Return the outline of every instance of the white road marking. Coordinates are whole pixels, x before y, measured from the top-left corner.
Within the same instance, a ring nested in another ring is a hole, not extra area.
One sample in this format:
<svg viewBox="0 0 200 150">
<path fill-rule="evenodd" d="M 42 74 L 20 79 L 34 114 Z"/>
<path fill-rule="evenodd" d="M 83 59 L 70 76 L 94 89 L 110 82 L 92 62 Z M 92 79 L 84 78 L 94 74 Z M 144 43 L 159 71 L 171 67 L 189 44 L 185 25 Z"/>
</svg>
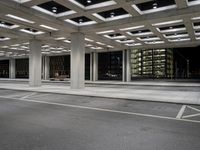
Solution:
<svg viewBox="0 0 200 150">
<path fill-rule="evenodd" d="M 44 94 L 34 95 L 34 98 L 42 97 L 52 95 L 51 93 L 47 94 Z"/>
<path fill-rule="evenodd" d="M 200 112 L 200 110 L 191 106 L 186 106 L 189 108 L 194 110 L 198 112 Z"/>
<path fill-rule="evenodd" d="M 200 116 L 200 113 L 196 113 L 198 114 L 187 115 L 182 117 L 183 118 L 189 118 L 193 117 Z"/>
<path fill-rule="evenodd" d="M 183 105 L 180 110 L 176 117 L 177 119 L 181 119 L 186 108 L 186 105 Z"/>
<path fill-rule="evenodd" d="M 15 100 L 29 102 L 39 103 L 44 104 L 60 106 L 67 107 L 76 108 L 92 110 L 106 112 L 122 114 L 132 115 L 139 116 L 155 118 L 165 119 L 179 121 L 189 122 L 196 123 L 200 123 L 200 121 L 194 120 L 183 119 L 179 119 L 171 117 L 160 116 L 156 115 L 145 114 L 139 113 L 129 112 L 116 110 L 106 109 L 101 108 L 91 107 L 76 105 L 67 104 L 51 102 L 42 101 L 26 99 L 12 98 L 1 96 L 0 97 L 1 98 Z"/>
<path fill-rule="evenodd" d="M 38 93 L 36 92 L 32 92 L 34 93 L 31 93 L 22 97 L 21 98 L 21 99 L 25 99 Z"/>
<path fill-rule="evenodd" d="M 24 93 L 12 94 L 5 96 L 9 98 L 20 97 L 24 96 L 26 92 Z"/>
</svg>

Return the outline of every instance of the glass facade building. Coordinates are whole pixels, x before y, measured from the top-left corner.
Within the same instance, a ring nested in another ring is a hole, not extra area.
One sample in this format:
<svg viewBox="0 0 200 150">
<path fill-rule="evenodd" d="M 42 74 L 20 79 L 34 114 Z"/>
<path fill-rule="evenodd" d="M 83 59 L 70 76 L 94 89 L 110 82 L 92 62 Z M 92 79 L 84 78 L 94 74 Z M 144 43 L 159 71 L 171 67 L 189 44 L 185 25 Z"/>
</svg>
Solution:
<svg viewBox="0 0 200 150">
<path fill-rule="evenodd" d="M 174 74 L 173 59 L 173 53 L 172 49 L 149 49 L 147 50 L 131 50 L 131 74 L 132 78 L 173 78 Z"/>
</svg>

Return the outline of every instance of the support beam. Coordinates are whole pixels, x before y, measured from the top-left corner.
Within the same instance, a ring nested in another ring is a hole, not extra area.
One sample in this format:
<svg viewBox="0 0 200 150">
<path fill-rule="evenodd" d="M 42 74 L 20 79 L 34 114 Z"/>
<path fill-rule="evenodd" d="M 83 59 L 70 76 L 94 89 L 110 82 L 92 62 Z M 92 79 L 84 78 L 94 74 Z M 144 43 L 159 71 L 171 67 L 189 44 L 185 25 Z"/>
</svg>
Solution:
<svg viewBox="0 0 200 150">
<path fill-rule="evenodd" d="M 15 69 L 16 71 L 15 66 L 15 59 L 14 58 L 10 58 L 9 63 L 9 78 L 11 79 L 15 79 Z"/>
<path fill-rule="evenodd" d="M 74 89 L 81 89 L 85 87 L 85 39 L 84 41 L 85 37 L 84 33 L 76 32 L 71 34 L 71 88 Z"/>
<path fill-rule="evenodd" d="M 30 45 L 29 62 L 29 85 L 34 87 L 41 86 L 41 63 L 42 59 L 41 48 L 41 41 L 37 40 L 30 40 Z"/>
</svg>

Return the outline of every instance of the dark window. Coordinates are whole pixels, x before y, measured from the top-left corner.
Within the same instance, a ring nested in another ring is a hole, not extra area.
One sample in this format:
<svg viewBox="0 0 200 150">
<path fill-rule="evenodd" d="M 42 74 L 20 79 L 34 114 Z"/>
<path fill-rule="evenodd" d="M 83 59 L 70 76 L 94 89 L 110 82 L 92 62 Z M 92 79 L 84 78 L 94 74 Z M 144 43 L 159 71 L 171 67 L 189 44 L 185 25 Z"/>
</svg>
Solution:
<svg viewBox="0 0 200 150">
<path fill-rule="evenodd" d="M 9 60 L 1 60 L 0 63 L 0 78 L 9 78 Z"/>
<path fill-rule="evenodd" d="M 58 78 L 62 76 L 63 77 L 70 78 L 70 55 L 66 55 L 64 56 L 51 56 L 50 59 L 50 78 Z M 90 79 L 90 56 L 91 55 L 87 54 L 85 56 L 85 79 L 88 80 Z"/>
<path fill-rule="evenodd" d="M 122 52 L 120 51 L 118 52 L 111 52 L 99 53 L 98 56 L 98 79 L 101 80 L 122 80 Z"/>
<path fill-rule="evenodd" d="M 29 59 L 28 58 L 26 59 L 16 59 L 16 78 L 29 78 Z"/>
</svg>

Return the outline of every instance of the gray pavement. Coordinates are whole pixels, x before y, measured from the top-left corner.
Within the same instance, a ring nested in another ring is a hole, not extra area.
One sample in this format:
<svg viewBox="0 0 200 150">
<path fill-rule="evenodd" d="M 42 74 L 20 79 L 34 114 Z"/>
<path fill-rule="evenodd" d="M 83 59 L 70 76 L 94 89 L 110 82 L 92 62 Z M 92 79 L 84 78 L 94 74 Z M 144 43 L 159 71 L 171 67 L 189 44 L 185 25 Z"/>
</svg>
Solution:
<svg viewBox="0 0 200 150">
<path fill-rule="evenodd" d="M 133 101 L 121 99 L 100 98 L 94 97 L 67 95 L 48 93 L 8 90 L 2 89 L 0 92 L 0 150 L 189 150 L 198 150 L 200 146 L 200 114 L 200 105 L 184 105 L 168 103 Z M 193 117 L 184 118 L 185 116 L 197 114 Z"/>
</svg>

